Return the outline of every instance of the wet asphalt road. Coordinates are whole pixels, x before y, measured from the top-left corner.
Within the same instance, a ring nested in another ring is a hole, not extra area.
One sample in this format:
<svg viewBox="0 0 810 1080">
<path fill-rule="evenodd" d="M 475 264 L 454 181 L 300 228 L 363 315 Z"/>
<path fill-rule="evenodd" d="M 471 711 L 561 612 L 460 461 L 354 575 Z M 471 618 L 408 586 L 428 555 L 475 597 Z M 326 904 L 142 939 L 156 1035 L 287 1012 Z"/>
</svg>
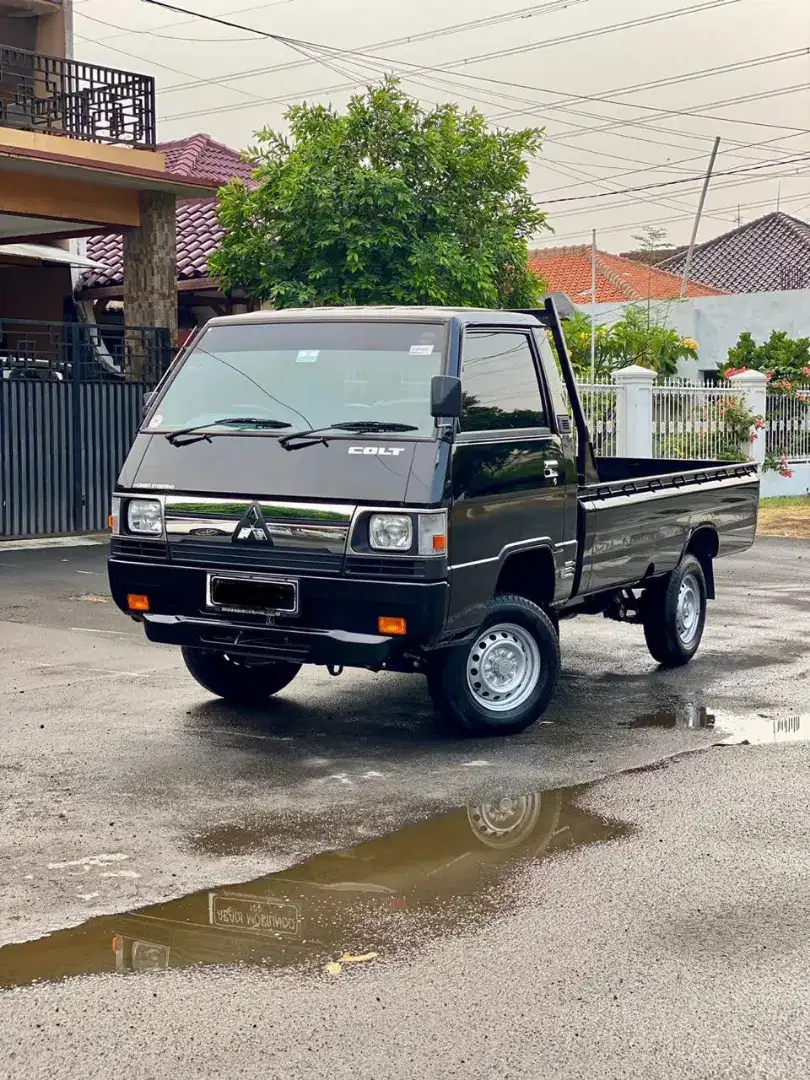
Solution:
<svg viewBox="0 0 810 1080">
<path fill-rule="evenodd" d="M 175 651 L 154 647 L 107 601 L 102 547 L 0 552 L 0 793 L 0 944 L 26 941 L 89 920 L 241 882 L 247 895 L 287 888 L 271 875 L 320 852 L 347 849 L 348 880 L 381 883 L 410 898 L 435 885 L 393 928 L 377 916 L 346 922 L 346 904 L 329 913 L 320 945 L 283 964 L 268 946 L 262 968 L 205 968 L 130 977 L 100 975 L 0 992 L 0 1076 L 113 1076 L 125 1057 L 129 1076 L 521 1076 L 794 1077 L 803 1074 L 808 1056 L 808 748 L 801 744 L 711 748 L 725 730 L 770 735 L 774 722 L 810 710 L 810 607 L 806 598 L 810 545 L 768 540 L 718 567 L 718 595 L 698 659 L 684 671 L 658 672 L 637 629 L 591 618 L 563 624 L 564 679 L 544 724 L 513 740 L 457 743 L 438 734 L 421 680 L 395 676 L 302 674 L 267 715 L 240 712 L 212 701 L 187 677 Z M 480 849 L 469 843 L 464 806 L 540 792 L 546 809 L 576 784 L 543 840 L 484 875 Z M 0 986 L 61 972 L 111 970 L 112 952 L 97 962 L 89 939 L 56 937 L 0 953 Z M 324 962 L 347 951 L 380 955 L 325 977 Z M 303 873 L 334 875 L 333 855 Z M 675 721 L 713 722 L 714 728 L 684 728 Z M 440 850 L 439 832 L 457 830 Z"/>
</svg>

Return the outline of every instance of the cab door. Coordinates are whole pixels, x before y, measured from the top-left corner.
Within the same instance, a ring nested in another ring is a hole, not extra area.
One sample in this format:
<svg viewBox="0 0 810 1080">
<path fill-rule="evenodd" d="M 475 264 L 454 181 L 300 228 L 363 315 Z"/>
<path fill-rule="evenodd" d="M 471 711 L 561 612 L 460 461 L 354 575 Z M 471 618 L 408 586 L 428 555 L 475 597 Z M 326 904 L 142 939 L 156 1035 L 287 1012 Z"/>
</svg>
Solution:
<svg viewBox="0 0 810 1080">
<path fill-rule="evenodd" d="M 451 568 L 450 630 L 476 625 L 481 622 L 505 558 L 512 552 L 538 547 L 549 548 L 556 564 L 562 567 L 566 492 L 566 462 L 560 436 L 552 429 L 553 417 L 535 341 L 529 328 L 466 328 L 461 342 L 462 417 L 454 443 L 451 470 L 452 499 L 450 548 Z"/>
</svg>

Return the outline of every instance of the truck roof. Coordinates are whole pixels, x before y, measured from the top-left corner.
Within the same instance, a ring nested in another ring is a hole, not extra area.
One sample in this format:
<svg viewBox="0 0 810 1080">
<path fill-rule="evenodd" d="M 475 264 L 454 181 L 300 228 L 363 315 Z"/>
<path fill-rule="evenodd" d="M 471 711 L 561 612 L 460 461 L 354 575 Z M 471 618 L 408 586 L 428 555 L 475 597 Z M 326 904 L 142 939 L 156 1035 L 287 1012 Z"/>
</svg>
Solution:
<svg viewBox="0 0 810 1080">
<path fill-rule="evenodd" d="M 467 323 L 502 323 L 520 325 L 536 325 L 538 320 L 530 313 L 491 309 L 482 309 L 457 307 L 405 306 L 334 306 L 330 307 L 290 308 L 278 310 L 264 310 L 234 315 L 215 317 L 208 322 L 207 326 L 218 326 L 296 321 L 350 321 L 399 322 L 408 321 L 428 323 L 444 323 L 454 319 L 460 319 Z"/>
</svg>

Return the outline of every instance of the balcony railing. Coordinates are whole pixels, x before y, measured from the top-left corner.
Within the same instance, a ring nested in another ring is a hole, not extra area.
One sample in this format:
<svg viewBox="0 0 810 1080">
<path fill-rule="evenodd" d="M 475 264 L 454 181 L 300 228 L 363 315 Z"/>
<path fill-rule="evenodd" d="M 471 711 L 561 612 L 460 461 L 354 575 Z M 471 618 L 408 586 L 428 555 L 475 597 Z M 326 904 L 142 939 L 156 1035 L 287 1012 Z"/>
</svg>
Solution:
<svg viewBox="0 0 810 1080">
<path fill-rule="evenodd" d="M 8 46 L 0 46 L 0 125 L 106 144 L 121 144 L 143 149 L 154 149 L 156 144 L 155 80 L 148 76 L 32 52 Z"/>
<path fill-rule="evenodd" d="M 63 323 L 32 321 L 0 317 L 0 380 L 25 380 L 66 383 L 89 382 L 138 382 L 153 388 L 167 369 L 173 356 L 169 331 L 163 328 L 126 326 L 118 324 Z"/>
</svg>

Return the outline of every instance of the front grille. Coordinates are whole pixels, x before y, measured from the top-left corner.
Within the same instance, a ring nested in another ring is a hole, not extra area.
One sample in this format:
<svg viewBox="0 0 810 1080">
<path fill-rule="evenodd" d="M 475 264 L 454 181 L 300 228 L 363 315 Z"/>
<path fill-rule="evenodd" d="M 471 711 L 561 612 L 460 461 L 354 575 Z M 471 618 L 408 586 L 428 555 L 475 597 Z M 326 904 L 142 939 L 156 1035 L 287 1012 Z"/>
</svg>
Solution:
<svg viewBox="0 0 810 1080">
<path fill-rule="evenodd" d="M 310 655 L 310 645 L 306 642 L 293 642 L 284 639 L 283 635 L 270 633 L 247 632 L 243 630 L 223 630 L 222 632 L 206 628 L 200 635 L 201 643 L 227 651 L 228 647 L 241 651 L 258 653 L 266 652 L 269 656 L 303 662 Z"/>
<path fill-rule="evenodd" d="M 191 540 L 172 540 L 169 545 L 170 560 L 177 565 L 258 570 L 272 572 L 340 574 L 343 562 L 343 555 L 326 552 L 303 550 L 293 550 L 245 543 L 230 543 L 208 542 L 195 539 Z"/>
<path fill-rule="evenodd" d="M 346 560 L 345 572 L 347 576 L 357 576 L 369 578 L 424 578 L 426 567 L 424 563 L 413 559 L 405 559 L 393 557 L 376 558 L 364 556 L 355 557 L 349 556 Z"/>
<path fill-rule="evenodd" d="M 168 550 L 165 540 L 147 540 L 130 537 L 111 537 L 110 556 L 125 558 L 132 561 L 142 561 L 151 562 L 168 560 Z"/>
</svg>

